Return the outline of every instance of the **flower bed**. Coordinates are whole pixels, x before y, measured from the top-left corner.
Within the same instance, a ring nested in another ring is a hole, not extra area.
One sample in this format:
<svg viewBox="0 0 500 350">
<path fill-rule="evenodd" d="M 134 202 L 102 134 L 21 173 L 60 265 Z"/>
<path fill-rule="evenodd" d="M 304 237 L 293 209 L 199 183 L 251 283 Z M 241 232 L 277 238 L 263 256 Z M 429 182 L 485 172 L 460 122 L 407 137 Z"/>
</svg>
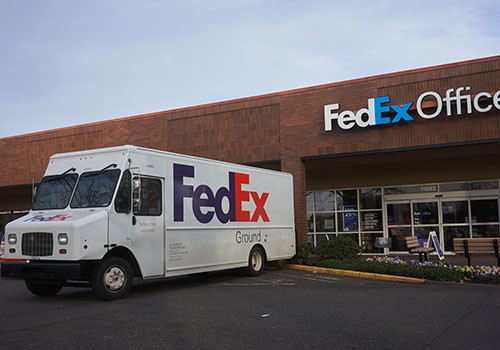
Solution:
<svg viewBox="0 0 500 350">
<path fill-rule="evenodd" d="M 467 266 L 453 265 L 448 262 L 434 262 L 430 261 L 422 262 L 389 256 L 375 256 L 364 259 L 358 256 L 359 249 L 353 249 L 354 242 L 348 238 L 335 238 L 323 246 L 316 248 L 309 245 L 298 246 L 297 255 L 288 261 L 293 264 L 303 264 L 316 265 L 322 267 L 400 276 L 420 278 L 430 280 L 460 282 L 464 281 L 478 283 L 500 284 L 500 268 L 496 266 L 484 266 L 486 265 Z M 314 263 L 310 258 L 315 257 Z"/>
<path fill-rule="evenodd" d="M 479 283 L 500 283 L 500 268 L 496 266 L 487 266 L 483 265 L 469 266 L 465 266 L 453 265 L 447 262 L 421 262 L 413 260 L 404 260 L 398 257 L 392 257 L 385 256 L 381 257 L 371 257 L 366 259 L 365 261 L 370 263 L 387 264 L 391 265 L 428 267 L 453 271 L 461 275 L 463 280 Z"/>
<path fill-rule="evenodd" d="M 376 257 L 375 258 L 348 260 L 342 260 L 342 261 L 330 259 L 321 261 L 317 266 L 324 267 L 374 273 L 408 277 L 419 278 L 430 280 L 443 281 L 458 282 L 463 280 L 463 275 L 454 270 L 432 265 L 428 263 L 421 264 L 417 261 L 406 261 L 398 258 Z"/>
</svg>

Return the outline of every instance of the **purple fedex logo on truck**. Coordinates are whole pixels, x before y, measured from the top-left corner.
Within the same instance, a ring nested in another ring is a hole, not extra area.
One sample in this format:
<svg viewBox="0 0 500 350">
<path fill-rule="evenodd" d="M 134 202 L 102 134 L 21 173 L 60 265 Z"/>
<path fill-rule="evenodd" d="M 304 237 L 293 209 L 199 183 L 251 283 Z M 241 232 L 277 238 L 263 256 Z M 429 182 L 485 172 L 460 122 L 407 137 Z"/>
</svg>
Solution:
<svg viewBox="0 0 500 350">
<path fill-rule="evenodd" d="M 246 173 L 227 171 L 227 186 L 222 186 L 215 189 L 208 184 L 203 183 L 196 185 L 189 184 L 189 179 L 196 180 L 196 169 L 194 165 L 180 164 L 173 164 L 173 178 L 174 182 L 173 205 L 173 210 L 174 222 L 183 222 L 185 219 L 185 210 L 190 199 L 192 212 L 199 223 L 206 224 L 215 219 L 224 224 L 230 222 L 271 222 L 266 209 L 266 203 L 269 197 L 269 192 L 260 192 L 243 189 L 245 185 L 251 186 L 250 174 Z M 254 210 L 245 210 L 245 204 L 253 203 Z"/>
</svg>

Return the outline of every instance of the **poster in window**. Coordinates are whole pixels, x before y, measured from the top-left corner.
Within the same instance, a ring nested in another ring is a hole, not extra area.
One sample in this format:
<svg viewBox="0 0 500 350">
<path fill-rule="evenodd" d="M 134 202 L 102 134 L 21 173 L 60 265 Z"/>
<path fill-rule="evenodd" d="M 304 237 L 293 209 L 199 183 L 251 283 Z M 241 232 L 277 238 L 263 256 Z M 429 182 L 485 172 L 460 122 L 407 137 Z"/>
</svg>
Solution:
<svg viewBox="0 0 500 350">
<path fill-rule="evenodd" d="M 377 231 L 382 230 L 382 213 L 378 211 L 373 211 L 369 212 L 362 212 L 362 230 L 369 231 Z"/>
<path fill-rule="evenodd" d="M 359 212 L 356 211 L 352 212 L 344 212 L 342 216 L 343 218 L 343 231 L 354 231 L 358 229 L 358 213 Z"/>
<path fill-rule="evenodd" d="M 327 230 L 334 230 L 334 220 L 332 219 L 325 219 L 324 222 L 324 228 Z"/>
</svg>

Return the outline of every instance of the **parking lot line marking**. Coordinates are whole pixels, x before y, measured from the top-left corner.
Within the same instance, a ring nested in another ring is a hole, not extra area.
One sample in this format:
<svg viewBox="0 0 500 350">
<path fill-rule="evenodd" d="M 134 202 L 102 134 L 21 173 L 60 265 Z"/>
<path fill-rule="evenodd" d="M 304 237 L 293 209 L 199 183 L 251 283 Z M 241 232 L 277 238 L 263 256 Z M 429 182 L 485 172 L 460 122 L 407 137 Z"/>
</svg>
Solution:
<svg viewBox="0 0 500 350">
<path fill-rule="evenodd" d="M 261 282 L 255 283 L 234 283 L 224 282 L 222 283 L 218 283 L 219 285 L 230 286 L 293 286 L 296 284 L 294 283 L 265 283 Z"/>
</svg>

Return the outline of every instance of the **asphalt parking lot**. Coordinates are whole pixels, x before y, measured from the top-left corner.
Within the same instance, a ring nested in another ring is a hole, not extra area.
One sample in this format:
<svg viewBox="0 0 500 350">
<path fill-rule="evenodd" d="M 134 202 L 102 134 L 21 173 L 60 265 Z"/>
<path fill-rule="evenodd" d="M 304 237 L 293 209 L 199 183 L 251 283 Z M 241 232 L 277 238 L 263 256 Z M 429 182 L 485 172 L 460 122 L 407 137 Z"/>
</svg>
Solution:
<svg viewBox="0 0 500 350">
<path fill-rule="evenodd" d="M 33 296 L 25 289 L 23 281 L 0 278 L 0 349 L 7 349 L 265 349 L 440 349 L 444 348 L 465 349 L 496 348 L 498 343 L 496 334 L 500 326 L 500 287 L 492 286 L 437 283 L 413 284 L 378 281 L 333 276 L 301 271 L 279 269 L 271 270 L 256 278 L 246 277 L 235 271 L 150 282 L 137 282 L 128 298 L 113 302 L 104 302 L 94 297 L 90 290 L 85 288 L 64 288 L 56 297 L 42 298 Z"/>
</svg>

